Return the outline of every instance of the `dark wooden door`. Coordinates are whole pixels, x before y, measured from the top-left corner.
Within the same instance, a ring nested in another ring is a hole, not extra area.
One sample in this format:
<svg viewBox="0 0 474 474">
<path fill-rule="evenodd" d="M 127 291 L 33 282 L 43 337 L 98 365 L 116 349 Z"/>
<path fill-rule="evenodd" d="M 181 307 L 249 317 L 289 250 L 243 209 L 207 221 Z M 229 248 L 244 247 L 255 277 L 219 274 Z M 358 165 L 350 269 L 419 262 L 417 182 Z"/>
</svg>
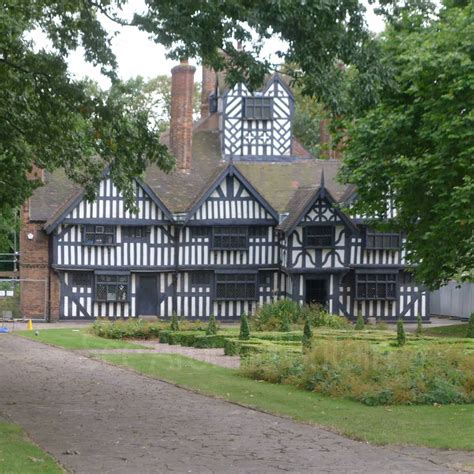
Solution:
<svg viewBox="0 0 474 474">
<path fill-rule="evenodd" d="M 327 302 L 327 279 L 306 279 L 306 304 L 318 304 L 326 308 Z"/>
<path fill-rule="evenodd" d="M 158 297 L 156 277 L 155 275 L 140 275 L 136 299 L 137 305 L 137 315 L 158 315 Z"/>
</svg>

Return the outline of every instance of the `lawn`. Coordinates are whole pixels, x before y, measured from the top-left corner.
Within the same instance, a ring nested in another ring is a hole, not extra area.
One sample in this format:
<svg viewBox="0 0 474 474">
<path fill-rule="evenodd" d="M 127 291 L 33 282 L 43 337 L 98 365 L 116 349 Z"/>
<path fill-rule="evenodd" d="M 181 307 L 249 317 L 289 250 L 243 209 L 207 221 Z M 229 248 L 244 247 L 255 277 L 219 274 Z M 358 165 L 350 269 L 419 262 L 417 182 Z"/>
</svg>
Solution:
<svg viewBox="0 0 474 474">
<path fill-rule="evenodd" d="M 285 385 L 277 385 L 245 378 L 239 375 L 237 371 L 223 368 L 177 355 L 141 354 L 102 354 L 97 357 L 115 364 L 125 366 L 137 371 L 199 392 L 272 413 L 290 417 L 299 421 L 314 423 L 353 438 L 378 444 L 409 444 L 440 448 L 474 450 L 474 405 L 420 406 L 387 406 L 371 407 L 352 401 L 341 399 L 335 399 Z"/>
<path fill-rule="evenodd" d="M 33 473 L 50 474 L 63 473 L 63 470 L 50 455 L 41 450 L 40 448 L 28 440 L 20 428 L 14 425 L 0 422 L 0 473 Z"/>
<path fill-rule="evenodd" d="M 35 334 L 36 331 L 16 331 L 13 334 L 32 339 L 40 342 L 73 350 L 108 349 L 148 349 L 148 347 L 125 341 L 106 339 L 99 337 L 89 333 L 87 328 L 81 329 L 63 328 L 61 329 L 38 329 L 38 335 Z"/>
<path fill-rule="evenodd" d="M 432 336 L 443 337 L 449 337 L 464 338 L 466 335 L 467 327 L 467 323 L 463 324 L 457 324 L 448 326 L 430 327 L 425 327 L 424 331 L 426 335 Z"/>
</svg>

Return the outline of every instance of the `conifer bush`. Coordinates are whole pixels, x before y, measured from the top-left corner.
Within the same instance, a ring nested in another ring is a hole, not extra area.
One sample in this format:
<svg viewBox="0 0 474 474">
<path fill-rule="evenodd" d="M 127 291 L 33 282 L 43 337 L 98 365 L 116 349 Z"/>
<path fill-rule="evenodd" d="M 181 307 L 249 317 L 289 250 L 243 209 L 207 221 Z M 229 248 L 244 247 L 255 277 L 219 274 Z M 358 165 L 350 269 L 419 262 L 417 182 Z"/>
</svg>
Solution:
<svg viewBox="0 0 474 474">
<path fill-rule="evenodd" d="M 172 316 L 170 324 L 170 330 L 173 331 L 179 331 L 179 321 L 178 317 L 176 313 L 173 313 Z"/>
<path fill-rule="evenodd" d="M 403 320 L 400 318 L 397 322 L 397 345 L 401 347 L 401 346 L 405 345 L 406 341 L 406 336 L 404 328 Z"/>
<path fill-rule="evenodd" d="M 474 338 L 474 312 L 472 313 L 471 313 L 467 328 L 466 337 L 469 338 Z"/>
<path fill-rule="evenodd" d="M 313 334 L 310 320 L 307 318 L 305 322 L 303 333 L 302 343 L 303 347 L 303 351 L 310 350 L 312 346 L 312 340 Z"/>
<path fill-rule="evenodd" d="M 244 312 L 241 316 L 240 327 L 239 339 L 242 340 L 249 340 L 250 338 L 250 331 L 249 327 L 248 318 L 247 316 Z"/>
<path fill-rule="evenodd" d="M 422 319 L 420 315 L 418 314 L 416 318 L 417 322 L 417 326 L 416 329 L 415 334 L 417 337 L 421 337 L 422 336 L 424 331 L 423 330 Z"/>
<path fill-rule="evenodd" d="M 216 335 L 218 330 L 218 327 L 215 315 L 212 314 L 209 319 L 208 325 L 206 329 L 206 335 Z"/>
<path fill-rule="evenodd" d="M 365 323 L 364 318 L 360 312 L 359 312 L 357 316 L 357 318 L 355 326 L 355 330 L 363 330 L 365 326 Z"/>
</svg>

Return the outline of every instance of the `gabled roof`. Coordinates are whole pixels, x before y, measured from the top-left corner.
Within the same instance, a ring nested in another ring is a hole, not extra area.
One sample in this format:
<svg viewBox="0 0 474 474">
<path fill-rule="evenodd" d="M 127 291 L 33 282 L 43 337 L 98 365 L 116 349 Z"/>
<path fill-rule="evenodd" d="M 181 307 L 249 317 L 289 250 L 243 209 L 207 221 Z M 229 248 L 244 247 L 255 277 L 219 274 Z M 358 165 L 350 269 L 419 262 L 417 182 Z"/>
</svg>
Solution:
<svg viewBox="0 0 474 474">
<path fill-rule="evenodd" d="M 351 229 L 355 231 L 356 229 L 355 225 L 351 222 L 350 218 L 343 213 L 338 207 L 336 201 L 329 191 L 325 186 L 324 171 L 322 171 L 320 185 L 316 188 L 300 189 L 294 194 L 293 198 L 289 204 L 288 216 L 278 227 L 278 229 L 283 231 L 287 236 L 292 233 L 304 217 L 311 209 L 318 200 L 322 199 L 329 203 L 333 210 L 346 225 Z"/>
<path fill-rule="evenodd" d="M 49 235 L 66 217 L 85 197 L 85 189 L 79 189 L 73 194 L 60 206 L 56 210 L 45 223 L 44 228 Z M 149 187 L 148 185 L 138 178 L 135 178 L 138 185 L 142 187 L 145 192 L 170 221 L 172 220 L 172 216 L 168 208 L 164 204 Z M 106 177 L 107 173 L 104 173 L 104 178 Z"/>
<path fill-rule="evenodd" d="M 191 218 L 208 198 L 227 176 L 234 176 L 245 186 L 247 190 L 268 212 L 278 222 L 279 218 L 278 213 L 273 208 L 261 195 L 237 168 L 230 162 L 213 180 L 212 182 L 208 184 L 201 194 L 196 200 L 191 209 L 189 209 L 186 222 Z"/>
</svg>

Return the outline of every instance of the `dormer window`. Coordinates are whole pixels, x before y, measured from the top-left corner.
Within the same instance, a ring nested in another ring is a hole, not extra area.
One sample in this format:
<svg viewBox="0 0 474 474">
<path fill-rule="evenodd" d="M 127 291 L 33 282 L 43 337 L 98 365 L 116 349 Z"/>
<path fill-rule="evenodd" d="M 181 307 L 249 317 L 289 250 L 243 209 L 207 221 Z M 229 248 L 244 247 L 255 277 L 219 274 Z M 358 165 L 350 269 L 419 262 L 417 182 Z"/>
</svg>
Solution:
<svg viewBox="0 0 474 474">
<path fill-rule="evenodd" d="M 273 115 L 272 98 L 264 97 L 245 97 L 243 105 L 243 118 L 247 120 L 271 120 Z"/>
</svg>

